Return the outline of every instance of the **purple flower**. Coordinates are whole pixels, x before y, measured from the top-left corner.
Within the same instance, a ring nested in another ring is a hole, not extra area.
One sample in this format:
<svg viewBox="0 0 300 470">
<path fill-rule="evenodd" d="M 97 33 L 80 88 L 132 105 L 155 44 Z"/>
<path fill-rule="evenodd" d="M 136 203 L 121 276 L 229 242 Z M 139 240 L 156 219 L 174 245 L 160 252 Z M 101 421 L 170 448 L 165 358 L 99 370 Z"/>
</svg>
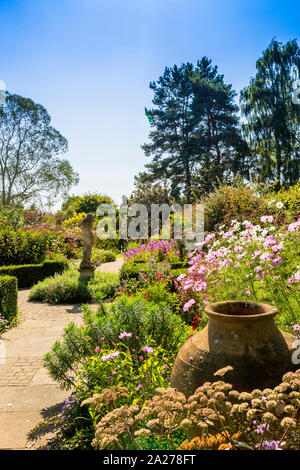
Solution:
<svg viewBox="0 0 300 470">
<path fill-rule="evenodd" d="M 142 389 L 143 388 L 141 384 L 138 384 L 138 389 Z"/>
<path fill-rule="evenodd" d="M 274 441 L 269 441 L 265 440 L 264 442 L 263 440 L 262 447 L 266 450 L 282 450 L 279 446 L 278 442 L 273 440 Z"/>
<path fill-rule="evenodd" d="M 269 425 L 265 423 L 263 423 L 259 425 L 256 430 L 257 434 L 259 434 L 263 435 L 265 431 L 268 431 L 269 429 Z"/>
<path fill-rule="evenodd" d="M 140 355 L 139 358 L 140 361 L 143 361 L 144 359 L 144 357 Z"/>
</svg>

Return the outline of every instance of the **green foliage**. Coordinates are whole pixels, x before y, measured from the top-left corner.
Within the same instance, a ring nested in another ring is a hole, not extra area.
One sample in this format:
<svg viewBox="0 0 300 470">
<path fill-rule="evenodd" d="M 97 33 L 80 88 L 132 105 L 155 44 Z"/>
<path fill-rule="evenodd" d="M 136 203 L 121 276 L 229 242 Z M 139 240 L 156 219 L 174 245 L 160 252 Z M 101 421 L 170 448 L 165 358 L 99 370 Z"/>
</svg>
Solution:
<svg viewBox="0 0 300 470">
<path fill-rule="evenodd" d="M 202 192 L 207 192 L 222 177 L 231 178 L 232 174 L 239 172 L 247 175 L 247 167 L 245 163 L 246 144 L 241 138 L 237 113 L 238 109 L 234 102 L 235 93 L 230 85 L 225 84 L 222 75 L 218 74 L 217 67 L 213 67 L 208 57 L 203 57 L 195 66 L 190 63 L 183 64 L 179 67 L 167 68 L 157 82 L 151 82 L 150 87 L 154 93 L 153 101 L 155 108 L 146 111 L 147 115 L 151 117 L 150 143 L 144 144 L 143 149 L 146 155 L 152 158 L 152 162 L 146 165 L 146 171 L 138 176 L 137 180 L 141 183 L 148 181 L 160 181 L 169 180 L 171 187 L 170 195 L 179 201 L 183 189 L 187 202 L 191 202 L 193 178 Z"/>
<path fill-rule="evenodd" d="M 245 220 L 251 220 L 254 222 L 258 222 L 261 215 L 268 213 L 267 202 L 264 198 L 260 198 L 251 187 L 245 186 L 243 182 L 236 181 L 235 185 L 231 186 L 224 184 L 217 188 L 206 197 L 199 202 L 204 203 L 205 231 L 213 231 L 216 225 L 225 223 L 226 225 L 230 224 L 232 219 L 236 219 L 240 221 Z"/>
<path fill-rule="evenodd" d="M 0 223 L 1 227 L 8 225 L 15 227 L 21 226 L 24 220 L 23 211 L 23 209 L 19 206 L 4 206 L 0 204 Z"/>
<path fill-rule="evenodd" d="M 119 285 L 119 277 L 117 274 L 96 272 L 94 278 L 88 279 L 79 279 L 79 273 L 75 271 L 67 271 L 64 274 L 45 279 L 34 286 L 30 291 L 29 300 L 34 300 L 59 304 L 60 303 L 76 303 L 92 301 L 97 295 L 101 295 L 104 298 L 112 298 Z"/>
<path fill-rule="evenodd" d="M 30 287 L 42 280 L 51 276 L 62 273 L 68 266 L 67 261 L 46 260 L 42 263 L 38 264 L 14 265 L 0 267 L 0 276 L 7 275 L 11 276 L 15 276 L 18 280 L 18 286 L 21 288 Z"/>
<path fill-rule="evenodd" d="M 127 262 L 122 264 L 122 266 L 120 270 L 120 279 L 121 281 L 131 279 L 139 279 L 141 274 L 142 273 L 146 273 L 150 271 L 150 268 L 148 264 L 143 262 L 137 263 L 137 264 L 133 262 Z"/>
<path fill-rule="evenodd" d="M 0 275 L 0 316 L 3 316 L 10 324 L 16 319 L 18 312 L 17 300 L 18 296 L 18 281 L 16 277 L 5 275 Z"/>
<path fill-rule="evenodd" d="M 65 329 L 63 339 L 55 343 L 51 352 L 45 355 L 44 364 L 50 374 L 62 387 L 67 389 L 74 385 L 74 372 L 77 363 L 82 363 L 92 356 L 96 347 L 101 347 L 103 337 L 105 341 L 105 347 L 112 348 L 118 340 L 118 336 L 125 331 L 132 334 L 131 341 L 132 347 L 138 350 L 145 346 L 150 336 L 155 346 L 159 345 L 168 352 L 168 357 L 174 359 L 178 349 L 191 333 L 191 329 L 176 315 L 172 313 L 165 303 L 155 304 L 144 300 L 140 297 L 131 299 L 123 296 L 112 305 L 108 306 L 101 305 L 99 310 L 95 312 L 88 306 L 84 306 L 85 328 L 79 327 L 72 323 Z"/>
<path fill-rule="evenodd" d="M 12 230 L 8 228 L 2 228 L 0 231 L 0 265 L 12 265 L 35 264 L 42 262 L 45 258 L 47 250 L 55 251 L 63 249 L 65 239 L 63 234 L 52 230 L 42 230 L 36 231 L 30 230 L 24 231 L 21 229 Z"/>
<path fill-rule="evenodd" d="M 188 270 L 188 268 L 181 268 L 177 269 L 171 269 L 171 274 L 175 279 L 182 274 L 187 274 Z"/>
<path fill-rule="evenodd" d="M 75 212 L 72 217 L 70 217 L 64 220 L 62 224 L 63 228 L 67 230 L 80 230 L 80 229 L 79 225 L 87 214 L 84 212 L 79 213 Z"/>
<path fill-rule="evenodd" d="M 171 206 L 174 202 L 174 199 L 170 197 L 169 192 L 165 184 L 165 187 L 159 183 L 152 183 L 148 181 L 141 181 L 137 178 L 135 178 L 135 187 L 133 192 L 128 202 L 129 207 L 134 204 L 144 204 L 150 214 L 152 204 L 167 204 Z"/>
<path fill-rule="evenodd" d="M 300 182 L 295 185 L 288 188 L 289 189 L 281 188 L 278 192 L 272 191 L 267 191 L 264 196 L 269 206 L 274 207 L 279 202 L 283 203 L 284 207 L 284 211 L 296 216 L 300 213 Z"/>
<path fill-rule="evenodd" d="M 68 214 L 77 213 L 93 213 L 95 214 L 99 205 L 104 204 L 112 204 L 112 200 L 109 196 L 97 194 L 86 194 L 82 196 L 74 196 L 70 197 L 63 203 L 62 207 L 62 211 Z"/>
<path fill-rule="evenodd" d="M 67 141 L 56 129 L 51 126 L 51 118 L 43 106 L 35 103 L 30 99 L 6 92 L 6 105 L 0 108 L 0 142 L 1 164 L 0 172 L 1 180 L 0 202 L 4 205 L 14 205 L 26 203 L 38 197 L 39 201 L 43 195 L 47 195 L 48 201 L 53 197 L 57 198 L 60 192 L 65 194 L 72 185 L 78 182 L 78 175 L 72 168 L 68 161 L 60 159 L 59 156 L 67 151 L 68 145 Z"/>
<path fill-rule="evenodd" d="M 103 250 L 95 248 L 94 248 L 92 252 L 92 255 L 91 260 L 93 264 L 100 265 L 102 263 L 112 262 L 116 260 L 116 256 L 114 252 L 109 250 Z"/>
<path fill-rule="evenodd" d="M 245 133 L 248 137 L 252 152 L 251 159 L 251 174 L 261 182 L 277 182 L 277 189 L 282 185 L 291 185 L 297 183 L 300 176 L 299 139 L 300 107 L 292 102 L 293 82 L 298 78 L 300 70 L 300 50 L 296 40 L 290 41 L 285 44 L 280 43 L 273 39 L 268 47 L 263 53 L 262 57 L 257 60 L 256 65 L 257 71 L 255 77 L 250 80 L 250 85 L 241 91 L 241 97 L 242 111 L 246 117 L 247 121 L 243 127 Z"/>
<path fill-rule="evenodd" d="M 118 238 L 116 239 L 108 239 L 110 238 L 104 239 L 100 239 L 98 237 L 96 242 L 99 249 L 108 250 L 114 251 L 114 252 L 118 253 L 120 249 L 120 244 L 121 244 Z"/>
</svg>

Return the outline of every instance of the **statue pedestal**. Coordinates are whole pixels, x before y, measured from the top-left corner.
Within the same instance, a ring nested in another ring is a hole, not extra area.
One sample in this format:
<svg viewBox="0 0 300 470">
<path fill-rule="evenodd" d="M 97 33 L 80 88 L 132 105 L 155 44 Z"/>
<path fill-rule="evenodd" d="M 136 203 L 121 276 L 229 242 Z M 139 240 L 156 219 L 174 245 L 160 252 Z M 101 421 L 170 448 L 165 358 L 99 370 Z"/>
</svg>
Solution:
<svg viewBox="0 0 300 470">
<path fill-rule="evenodd" d="M 80 279 L 82 279 L 93 278 L 94 276 L 95 268 L 93 267 L 89 267 L 91 268 L 79 268 L 78 270 L 80 274 Z"/>
</svg>

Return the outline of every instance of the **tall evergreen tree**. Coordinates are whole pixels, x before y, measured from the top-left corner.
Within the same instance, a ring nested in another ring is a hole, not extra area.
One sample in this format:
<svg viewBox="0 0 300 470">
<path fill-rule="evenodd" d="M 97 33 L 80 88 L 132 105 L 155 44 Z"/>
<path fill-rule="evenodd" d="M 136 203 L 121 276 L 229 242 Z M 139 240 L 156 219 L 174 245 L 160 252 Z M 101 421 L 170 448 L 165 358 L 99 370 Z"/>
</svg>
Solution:
<svg viewBox="0 0 300 470">
<path fill-rule="evenodd" d="M 194 80 L 193 93 L 194 91 L 193 113 L 197 120 L 195 131 L 194 138 L 198 140 L 198 152 L 193 179 L 197 187 L 197 192 L 201 194 L 211 191 L 213 184 L 217 186 L 219 181 L 223 181 L 230 182 L 234 176 L 238 174 L 243 177 L 249 178 L 248 146 L 241 136 L 240 123 L 238 115 L 239 108 L 234 101 L 236 94 L 231 85 L 225 84 L 223 80 L 218 77 L 211 80 L 196 77 Z"/>
<path fill-rule="evenodd" d="M 224 176 L 224 172 L 233 174 L 240 165 L 236 165 L 238 159 L 237 154 L 241 155 L 245 149 L 238 128 L 237 108 L 233 102 L 235 94 L 229 85 L 224 85 L 223 76 L 218 74 L 217 66 L 213 67 L 209 58 L 203 57 L 195 66 L 191 63 L 183 64 L 179 67 L 167 68 L 157 82 L 151 82 L 150 87 L 154 93 L 153 103 L 155 107 L 151 110 L 145 109 L 151 126 L 150 143 L 146 143 L 142 147 L 146 155 L 152 157 L 152 161 L 146 165 L 146 171 L 137 178 L 142 181 L 154 181 L 167 179 L 171 186 L 171 195 L 178 200 L 183 191 L 188 202 L 192 201 L 192 187 L 195 174 L 200 180 L 199 184 L 203 186 L 203 190 L 209 190 L 217 181 L 217 177 Z"/>
<path fill-rule="evenodd" d="M 250 85 L 241 91 L 241 108 L 247 120 L 243 127 L 252 151 L 252 160 L 253 176 L 259 175 L 259 180 L 268 183 L 277 181 L 277 186 L 294 184 L 299 180 L 300 172 L 300 134 L 299 130 L 300 116 L 300 106 L 292 103 L 293 83 L 300 74 L 300 52 L 296 40 L 290 41 L 283 45 L 273 39 L 261 58 L 256 63 L 256 76 L 250 80 Z"/>
</svg>

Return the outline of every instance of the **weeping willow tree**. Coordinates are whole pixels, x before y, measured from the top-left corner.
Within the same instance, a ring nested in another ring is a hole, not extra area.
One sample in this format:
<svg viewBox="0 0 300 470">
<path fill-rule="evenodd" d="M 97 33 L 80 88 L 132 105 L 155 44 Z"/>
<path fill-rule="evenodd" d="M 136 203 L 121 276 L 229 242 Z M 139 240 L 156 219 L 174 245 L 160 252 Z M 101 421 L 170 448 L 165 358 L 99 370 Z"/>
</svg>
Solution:
<svg viewBox="0 0 300 470">
<path fill-rule="evenodd" d="M 264 52 L 262 57 L 257 60 L 256 67 L 257 71 L 255 77 L 250 80 L 250 85 L 241 91 L 241 109 L 246 119 L 243 129 L 252 153 L 252 176 L 265 183 L 276 183 L 276 187 L 292 185 L 299 181 L 300 173 L 300 133 L 299 129 L 300 119 L 300 106 L 292 102 L 293 84 L 300 75 L 300 51 L 296 40 L 290 41 L 285 44 L 279 43 L 273 39 L 269 46 Z"/>
</svg>

